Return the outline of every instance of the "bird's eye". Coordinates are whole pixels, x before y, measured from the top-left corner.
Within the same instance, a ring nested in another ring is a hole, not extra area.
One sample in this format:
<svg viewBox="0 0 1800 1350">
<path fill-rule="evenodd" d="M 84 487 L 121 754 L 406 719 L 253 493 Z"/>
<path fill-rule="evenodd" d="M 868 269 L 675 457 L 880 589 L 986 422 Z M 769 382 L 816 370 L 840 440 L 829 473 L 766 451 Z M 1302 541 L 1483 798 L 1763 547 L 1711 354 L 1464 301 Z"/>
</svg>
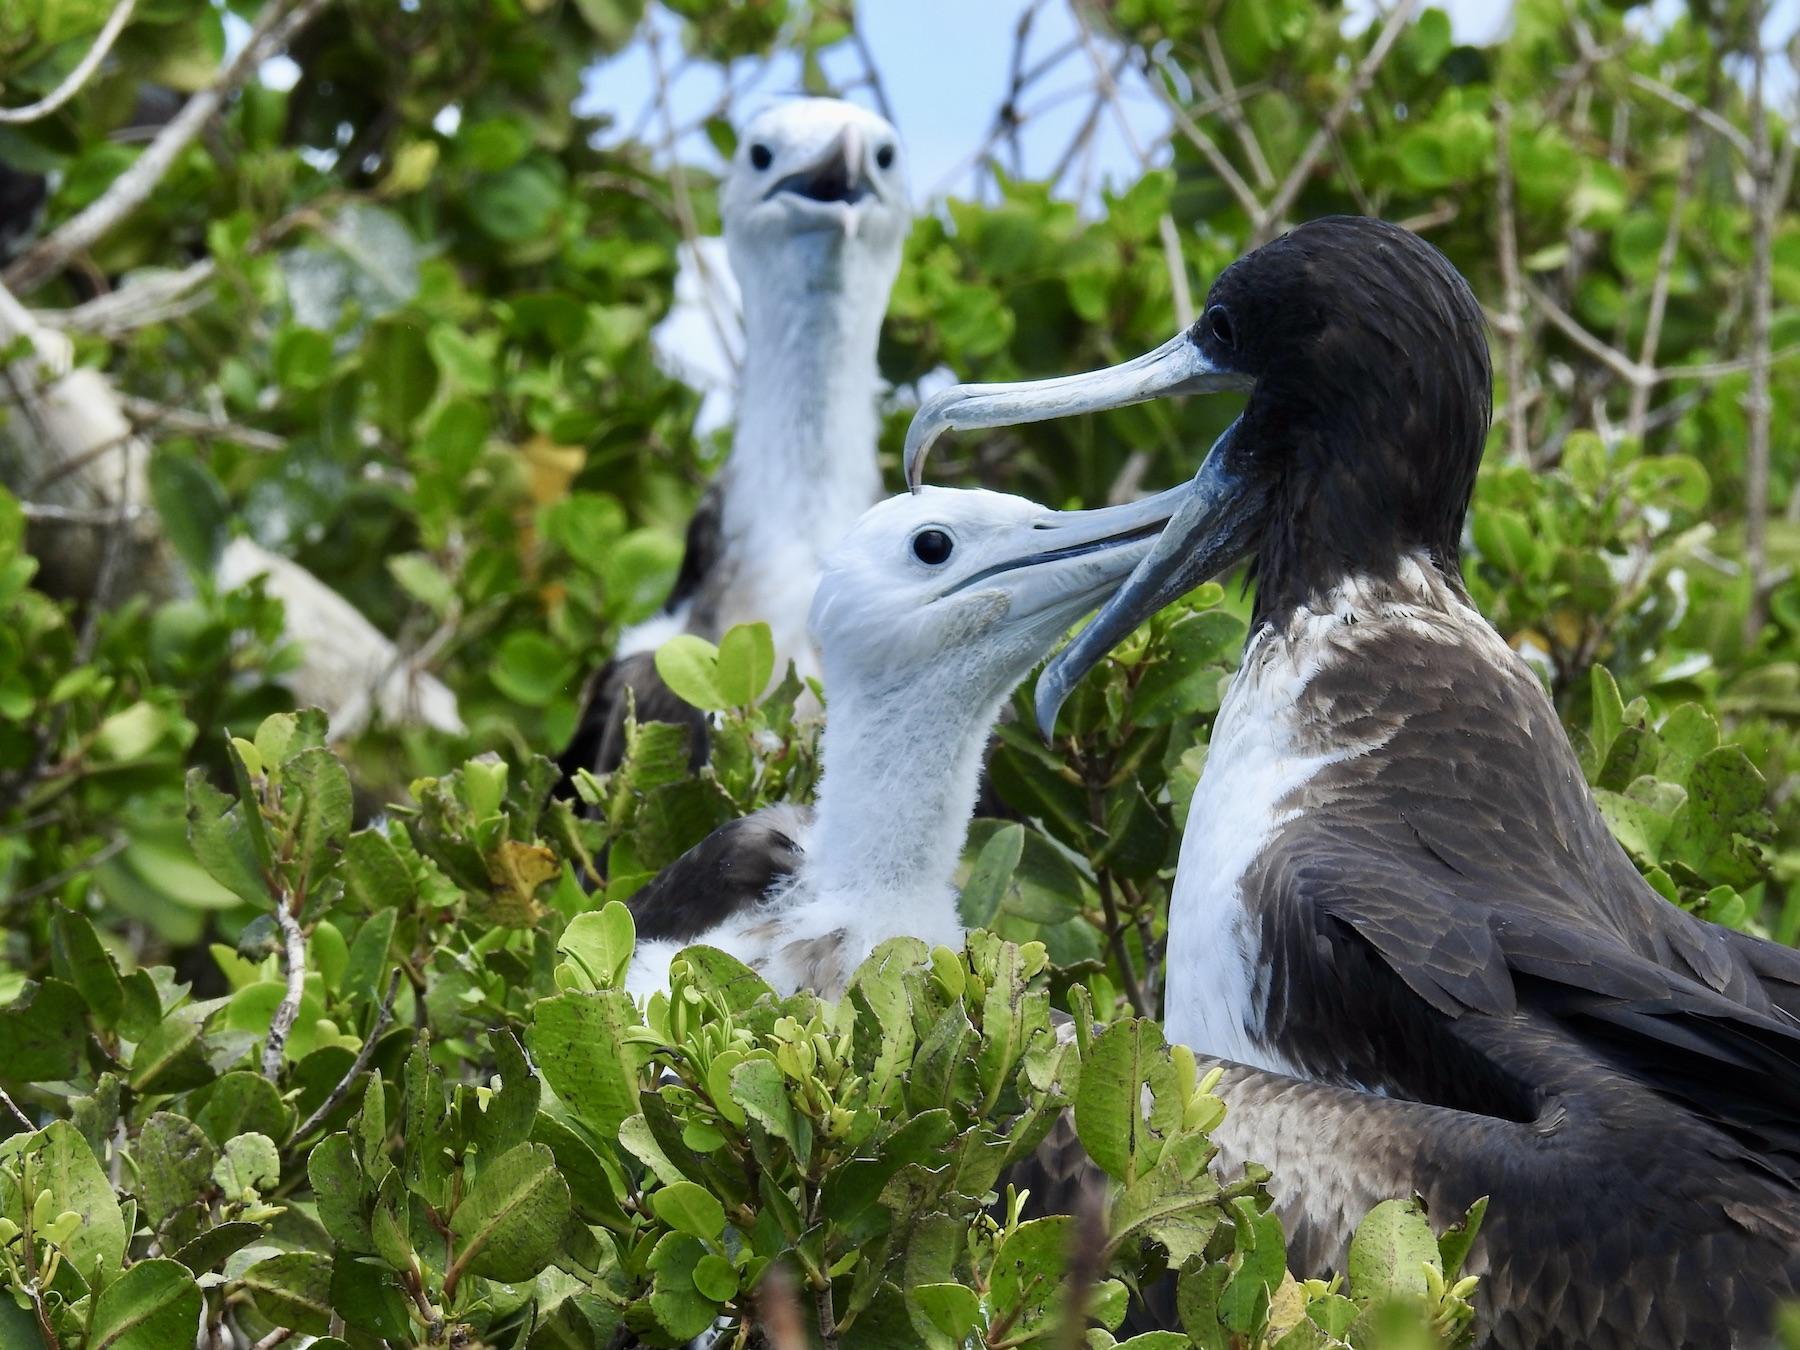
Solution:
<svg viewBox="0 0 1800 1350">
<path fill-rule="evenodd" d="M 1232 320 L 1228 310 L 1220 305 L 1213 305 L 1206 313 L 1207 328 L 1213 338 L 1226 347 L 1235 346 L 1235 335 Z"/>
<path fill-rule="evenodd" d="M 912 550 L 916 558 L 930 566 L 940 565 L 949 559 L 953 550 L 953 541 L 947 533 L 940 529 L 930 528 L 921 531 L 912 538 Z"/>
<path fill-rule="evenodd" d="M 878 167 L 884 170 L 891 168 L 895 159 L 895 150 L 892 144 L 884 144 L 876 152 L 876 162 Z"/>
<path fill-rule="evenodd" d="M 765 170 L 770 167 L 773 158 L 772 153 L 766 145 L 759 143 L 755 143 L 750 147 L 749 158 L 753 167 L 758 170 Z"/>
</svg>

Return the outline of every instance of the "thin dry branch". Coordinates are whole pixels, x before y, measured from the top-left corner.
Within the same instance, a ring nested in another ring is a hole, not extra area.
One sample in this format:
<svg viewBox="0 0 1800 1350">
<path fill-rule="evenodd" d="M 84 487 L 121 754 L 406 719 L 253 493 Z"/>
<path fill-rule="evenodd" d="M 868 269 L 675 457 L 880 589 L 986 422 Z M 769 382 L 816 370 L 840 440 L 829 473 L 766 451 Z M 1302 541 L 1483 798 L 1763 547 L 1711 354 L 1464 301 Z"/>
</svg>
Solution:
<svg viewBox="0 0 1800 1350">
<path fill-rule="evenodd" d="M 0 125 L 21 125 L 39 120 L 55 112 L 75 96 L 95 73 L 133 13 L 137 0 L 119 0 L 99 32 L 93 45 L 59 85 L 47 95 L 34 103 L 14 108 L 0 108 Z"/>
<path fill-rule="evenodd" d="M 1750 100 L 1752 252 L 1750 286 L 1750 377 L 1744 400 L 1746 419 L 1746 563 L 1751 581 L 1749 602 L 1744 616 L 1743 635 L 1746 646 L 1753 645 L 1760 633 L 1766 612 L 1767 534 L 1769 506 L 1772 400 L 1770 386 L 1772 308 L 1773 304 L 1772 245 L 1781 202 L 1775 195 L 1776 175 L 1770 139 L 1769 114 L 1765 101 L 1767 55 L 1762 40 L 1763 0 L 1751 0 L 1746 22 L 1752 61 Z"/>
<path fill-rule="evenodd" d="M 38 320 L 47 327 L 106 338 L 119 338 L 148 325 L 186 316 L 210 302 L 211 295 L 203 289 L 217 272 L 216 262 L 209 258 L 196 261 L 181 270 L 134 275 L 126 285 L 69 309 L 36 311 Z"/>
<path fill-rule="evenodd" d="M 304 935 L 289 907 L 288 896 L 279 895 L 275 908 L 275 919 L 282 933 L 287 972 L 285 994 L 273 1013 L 261 1061 L 262 1074 L 272 1082 L 278 1082 L 288 1036 L 297 1017 L 304 992 L 306 952 Z"/>
<path fill-rule="evenodd" d="M 740 363 L 720 297 L 720 286 L 709 265 L 700 244 L 700 233 L 684 166 L 679 155 L 679 136 L 673 112 L 670 94 L 672 80 L 663 63 L 660 34 L 653 22 L 645 27 L 645 40 L 655 86 L 655 102 L 664 123 L 664 151 L 668 158 L 673 201 L 681 232 L 699 276 L 704 309 L 719 347 L 735 374 L 740 370 Z"/>
<path fill-rule="evenodd" d="M 1221 179 L 1253 224 L 1261 218 L 1262 206 L 1256 194 L 1213 139 L 1178 102 L 1161 77 L 1149 75 L 1146 82 L 1170 115 L 1175 125 L 1201 154 L 1215 174 Z"/>
<path fill-rule="evenodd" d="M 263 63 L 275 55 L 324 8 L 331 0 L 270 0 L 245 44 L 208 87 L 192 95 L 132 165 L 119 175 L 99 198 L 39 242 L 6 270 L 5 283 L 16 291 L 28 291 L 43 283 L 79 254 L 93 246 L 151 195 L 175 162 L 230 98 Z"/>
<path fill-rule="evenodd" d="M 1653 77 L 1639 73 L 1632 73 L 1628 78 L 1633 85 L 1659 98 L 1704 124 L 1725 140 L 1747 160 L 1755 158 L 1751 140 L 1742 130 L 1716 111 L 1701 104 Z"/>
<path fill-rule="evenodd" d="M 1528 429 L 1525 422 L 1523 290 L 1522 273 L 1517 242 L 1514 186 L 1510 154 L 1512 118 L 1510 104 L 1502 100 L 1495 105 L 1498 244 L 1504 310 L 1493 325 L 1500 338 L 1507 386 L 1506 418 L 1509 454 L 1515 464 L 1528 464 L 1530 459 Z"/>
<path fill-rule="evenodd" d="M 299 1143 L 324 1122 L 344 1099 L 356 1081 L 368 1068 L 380 1040 L 391 1023 L 401 972 L 397 967 L 392 973 L 375 1021 L 353 1063 L 316 1109 L 296 1129 L 291 1137 L 293 1143 Z"/>
<path fill-rule="evenodd" d="M 1332 106 L 1256 221 L 1254 242 L 1263 243 L 1282 222 L 1320 158 L 1329 147 L 1329 141 L 1351 108 L 1367 90 L 1401 34 L 1418 9 L 1419 0 L 1401 0 L 1386 18 L 1376 40 L 1336 102 Z"/>
<path fill-rule="evenodd" d="M 1640 367 L 1654 367 L 1667 305 L 1668 295 L 1680 241 L 1683 217 L 1696 180 L 1701 154 L 1702 138 L 1690 128 L 1668 221 L 1659 250 L 1638 357 Z M 1646 432 L 1651 390 L 1650 384 L 1634 384 L 1632 388 L 1625 433 L 1640 444 Z"/>
<path fill-rule="evenodd" d="M 288 446 L 286 438 L 226 419 L 163 404 L 147 399 L 131 396 L 121 396 L 119 402 L 123 411 L 140 428 L 161 428 L 175 433 L 207 438 L 227 439 L 248 449 L 266 453 L 278 453 Z"/>
<path fill-rule="evenodd" d="M 1238 139 L 1259 189 L 1266 191 L 1276 186 L 1276 180 L 1258 138 L 1243 111 L 1225 54 L 1217 34 L 1216 26 L 1209 23 L 1202 27 L 1201 33 L 1217 92 L 1225 101 L 1221 114 Z"/>
</svg>

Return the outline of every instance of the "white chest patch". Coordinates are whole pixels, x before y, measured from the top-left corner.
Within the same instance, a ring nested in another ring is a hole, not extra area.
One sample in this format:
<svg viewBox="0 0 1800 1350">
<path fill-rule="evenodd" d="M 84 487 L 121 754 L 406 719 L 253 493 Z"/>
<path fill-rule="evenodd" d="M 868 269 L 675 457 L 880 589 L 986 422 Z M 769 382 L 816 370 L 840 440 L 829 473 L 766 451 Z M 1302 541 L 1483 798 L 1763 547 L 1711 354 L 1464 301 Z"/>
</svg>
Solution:
<svg viewBox="0 0 1800 1350">
<path fill-rule="evenodd" d="M 1350 744 L 1321 754 L 1310 749 L 1320 738 L 1299 736 L 1300 696 L 1325 659 L 1343 654 L 1321 638 L 1344 619 L 1327 611 L 1281 639 L 1266 628 L 1250 643 L 1217 717 L 1207 759 L 1188 816 L 1171 903 L 1168 939 L 1167 1026 L 1169 1037 L 1200 1052 L 1276 1072 L 1295 1074 L 1297 1068 L 1265 1042 L 1266 1007 L 1257 993 L 1255 974 L 1261 963 L 1260 918 L 1241 890 L 1245 874 L 1278 830 L 1299 813 L 1285 802 L 1321 769 L 1374 747 Z"/>
</svg>

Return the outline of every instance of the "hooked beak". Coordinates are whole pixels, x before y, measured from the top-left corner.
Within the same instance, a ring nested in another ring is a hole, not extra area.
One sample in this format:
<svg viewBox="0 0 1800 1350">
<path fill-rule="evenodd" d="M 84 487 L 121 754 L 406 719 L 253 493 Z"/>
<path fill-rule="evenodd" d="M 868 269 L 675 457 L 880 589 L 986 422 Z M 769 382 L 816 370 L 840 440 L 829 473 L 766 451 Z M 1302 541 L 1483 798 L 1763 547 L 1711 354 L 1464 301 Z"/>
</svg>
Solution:
<svg viewBox="0 0 1800 1350">
<path fill-rule="evenodd" d="M 925 457 L 934 441 L 947 430 L 1003 427 L 1113 409 L 1172 395 L 1250 389 L 1251 377 L 1216 367 L 1185 331 L 1149 353 L 1100 371 L 1028 382 L 960 385 L 941 391 L 922 403 L 908 431 L 903 458 L 909 487 L 916 492 L 921 484 Z"/>
<path fill-rule="evenodd" d="M 846 126 L 837 134 L 816 163 L 781 178 L 764 195 L 764 200 L 769 200 L 786 191 L 820 203 L 840 202 L 852 205 L 870 194 L 874 188 L 865 171 L 863 142 L 860 131 L 855 126 Z"/>
<path fill-rule="evenodd" d="M 1011 595 L 1010 617 L 1021 619 L 1053 614 L 1059 617 L 1054 629 L 1058 635 L 1072 620 L 1091 608 L 1137 567 L 1189 495 L 1186 485 L 1127 505 L 1091 510 L 1047 512 L 1017 530 L 1016 546 L 1006 550 L 1007 558 L 966 577 L 947 588 L 939 598 L 975 589 L 1004 589 Z"/>
<path fill-rule="evenodd" d="M 1058 711 L 1077 682 L 1144 619 L 1246 555 L 1260 534 L 1266 492 L 1244 466 L 1238 419 L 1220 436 L 1191 483 L 1134 505 L 1169 517 L 1156 542 L 1092 621 L 1046 668 L 1039 680 L 1035 703 L 1041 733 L 1050 738 Z M 934 395 L 921 406 L 908 432 L 905 459 L 909 486 L 918 491 L 925 457 L 933 441 L 946 430 L 1006 426 L 1111 409 L 1170 395 L 1250 389 L 1254 378 L 1217 367 L 1185 332 L 1147 354 L 1102 371 L 1032 382 L 957 386 Z M 1072 513 L 1100 517 L 1107 511 Z"/>
<path fill-rule="evenodd" d="M 1262 528 L 1267 491 L 1243 469 L 1236 437 L 1242 420 L 1238 419 L 1218 438 L 1193 481 L 1150 500 L 1178 498 L 1174 513 L 1150 550 L 1086 628 L 1047 665 L 1036 686 L 1035 709 L 1041 735 L 1052 739 L 1057 714 L 1078 681 L 1144 620 L 1195 587 L 1219 574 L 1251 551 Z"/>
</svg>

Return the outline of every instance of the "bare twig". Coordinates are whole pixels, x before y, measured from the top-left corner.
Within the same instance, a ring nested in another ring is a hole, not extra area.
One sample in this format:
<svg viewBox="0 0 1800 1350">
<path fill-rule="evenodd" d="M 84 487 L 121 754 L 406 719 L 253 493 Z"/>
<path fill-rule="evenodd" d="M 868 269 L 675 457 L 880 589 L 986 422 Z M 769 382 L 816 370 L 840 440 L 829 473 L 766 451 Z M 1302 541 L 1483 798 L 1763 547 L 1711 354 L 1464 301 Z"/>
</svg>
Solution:
<svg viewBox="0 0 1800 1350">
<path fill-rule="evenodd" d="M 261 1065 L 264 1076 L 273 1082 L 278 1081 L 287 1039 L 298 1014 L 304 991 L 306 952 L 304 934 L 289 907 L 288 897 L 279 895 L 275 907 L 275 918 L 283 936 L 287 969 L 286 990 L 272 1017 Z"/>
<path fill-rule="evenodd" d="M 15 1119 L 21 1127 L 27 1131 L 32 1131 L 36 1128 L 30 1119 L 4 1090 L 0 1088 L 0 1106 L 4 1107 L 7 1113 Z"/>
<path fill-rule="evenodd" d="M 1166 212 L 1159 218 L 1158 226 L 1169 274 L 1172 297 L 1178 323 L 1183 329 L 1192 324 L 1196 316 L 1195 304 L 1189 285 L 1178 229 L 1171 213 Z"/>
<path fill-rule="evenodd" d="M 401 973 L 397 967 L 392 973 L 374 1023 L 353 1063 L 321 1103 L 294 1131 L 291 1140 L 297 1144 L 324 1122 L 344 1099 L 358 1078 L 366 1071 L 380 1040 L 391 1022 Z"/>
<path fill-rule="evenodd" d="M 1679 246 L 1684 213 L 1698 171 L 1702 138 L 1690 130 L 1664 236 L 1659 251 L 1638 358 L 1640 367 L 1654 367 L 1664 321 L 1670 284 Z M 1650 384 L 1637 384 L 1632 387 L 1625 433 L 1640 444 L 1646 432 L 1651 390 Z"/>
<path fill-rule="evenodd" d="M 1752 245 L 1750 285 L 1751 368 L 1744 404 L 1746 416 L 1746 563 L 1752 583 L 1743 623 L 1744 642 L 1751 646 L 1760 634 L 1766 610 L 1766 578 L 1771 426 L 1770 357 L 1773 290 L 1772 271 L 1772 243 L 1780 202 L 1775 195 L 1775 174 L 1770 142 L 1769 111 L 1764 102 L 1766 57 L 1761 31 L 1764 12 L 1763 0 L 1750 0 L 1746 22 L 1752 61 L 1749 115 L 1751 119 Z"/>
<path fill-rule="evenodd" d="M 102 526 L 116 524 L 121 518 L 121 513 L 115 509 L 72 508 L 46 503 L 21 502 L 21 509 L 26 521 L 87 526 Z M 127 524 L 149 514 L 139 507 L 123 514 Z"/>
<path fill-rule="evenodd" d="M 1388 14 L 1374 43 L 1333 106 L 1328 110 L 1315 133 L 1290 169 L 1256 222 L 1254 242 L 1264 242 L 1285 217 L 1348 111 L 1366 91 L 1396 42 L 1418 8 L 1419 0 L 1401 0 Z"/>
<path fill-rule="evenodd" d="M 0 108 L 0 125 L 19 125 L 39 120 L 53 113 L 74 97 L 92 76 L 129 20 L 135 7 L 136 0 L 119 0 L 97 36 L 93 45 L 69 74 L 52 92 L 34 103 L 15 108 Z"/>
<path fill-rule="evenodd" d="M 1653 77 L 1635 72 L 1628 77 L 1633 85 L 1659 98 L 1704 124 L 1720 136 L 1748 161 L 1754 161 L 1755 153 L 1751 139 L 1738 127 L 1716 111 L 1706 107 Z M 1761 103 L 1753 100 L 1753 107 L 1761 107 Z"/>
<path fill-rule="evenodd" d="M 1201 33 L 1218 94 L 1225 98 L 1221 114 L 1238 139 L 1259 189 L 1266 191 L 1277 184 L 1260 143 L 1236 96 L 1237 90 L 1214 23 L 1202 26 Z"/>
<path fill-rule="evenodd" d="M 58 891 L 61 887 L 77 877 L 100 866 L 124 850 L 130 841 L 127 836 L 119 835 L 86 857 L 42 881 L 14 893 L 5 900 L 8 908 Z"/>
<path fill-rule="evenodd" d="M 655 23 L 645 26 L 645 41 L 656 91 L 655 100 L 664 124 L 664 151 L 669 160 L 670 183 L 677 218 L 700 279 L 704 310 L 719 346 L 735 375 L 740 370 L 740 363 L 719 298 L 719 285 L 700 246 L 699 229 L 685 170 L 679 155 L 678 135 L 670 97 L 671 79 L 663 64 L 660 36 Z"/>
<path fill-rule="evenodd" d="M 139 157 L 95 201 L 42 240 L 7 269 L 4 281 L 16 291 L 27 291 L 47 280 L 78 254 L 87 250 L 147 199 L 178 158 L 244 82 L 284 46 L 328 4 L 330 0 L 271 0 L 243 47 L 210 86 L 191 96 Z"/>
<path fill-rule="evenodd" d="M 249 449 L 275 454 L 288 448 L 286 438 L 235 422 L 127 395 L 119 398 L 121 409 L 139 426 L 161 427 L 172 432 L 207 438 L 228 439 Z"/>
<path fill-rule="evenodd" d="M 1563 310 L 1545 291 L 1529 278 L 1524 278 L 1523 285 L 1534 305 L 1547 316 L 1555 327 L 1585 352 L 1628 383 L 1653 383 L 1657 377 L 1654 370 L 1641 367 L 1633 359 L 1601 340 Z"/>
<path fill-rule="evenodd" d="M 1146 82 L 1167 110 L 1176 126 L 1199 151 L 1212 170 L 1224 183 L 1254 225 L 1261 218 L 1262 208 L 1259 198 L 1214 140 L 1178 102 L 1161 77 L 1147 74 Z"/>
<path fill-rule="evenodd" d="M 1506 417 L 1509 455 L 1516 464 L 1529 464 L 1529 438 L 1524 416 L 1523 293 L 1516 230 L 1513 179 L 1510 154 L 1512 118 L 1510 104 L 1502 99 L 1495 104 L 1498 244 L 1504 308 L 1494 327 L 1500 338 L 1507 385 Z"/>
<path fill-rule="evenodd" d="M 273 1350 L 293 1337 L 295 1333 L 287 1327 L 277 1327 L 254 1343 L 252 1350 Z"/>
<path fill-rule="evenodd" d="M 202 288 L 216 275 L 217 265 L 211 258 L 201 259 L 177 271 L 133 278 L 130 284 L 68 309 L 37 311 L 37 319 L 47 327 L 111 338 L 119 337 L 151 324 L 179 318 L 204 306 L 212 296 Z"/>
<path fill-rule="evenodd" d="M 898 124 L 889 100 L 876 62 L 863 34 L 860 24 L 856 23 L 853 15 L 850 30 L 850 36 L 864 67 L 866 80 L 881 114 L 888 122 Z"/>
</svg>

